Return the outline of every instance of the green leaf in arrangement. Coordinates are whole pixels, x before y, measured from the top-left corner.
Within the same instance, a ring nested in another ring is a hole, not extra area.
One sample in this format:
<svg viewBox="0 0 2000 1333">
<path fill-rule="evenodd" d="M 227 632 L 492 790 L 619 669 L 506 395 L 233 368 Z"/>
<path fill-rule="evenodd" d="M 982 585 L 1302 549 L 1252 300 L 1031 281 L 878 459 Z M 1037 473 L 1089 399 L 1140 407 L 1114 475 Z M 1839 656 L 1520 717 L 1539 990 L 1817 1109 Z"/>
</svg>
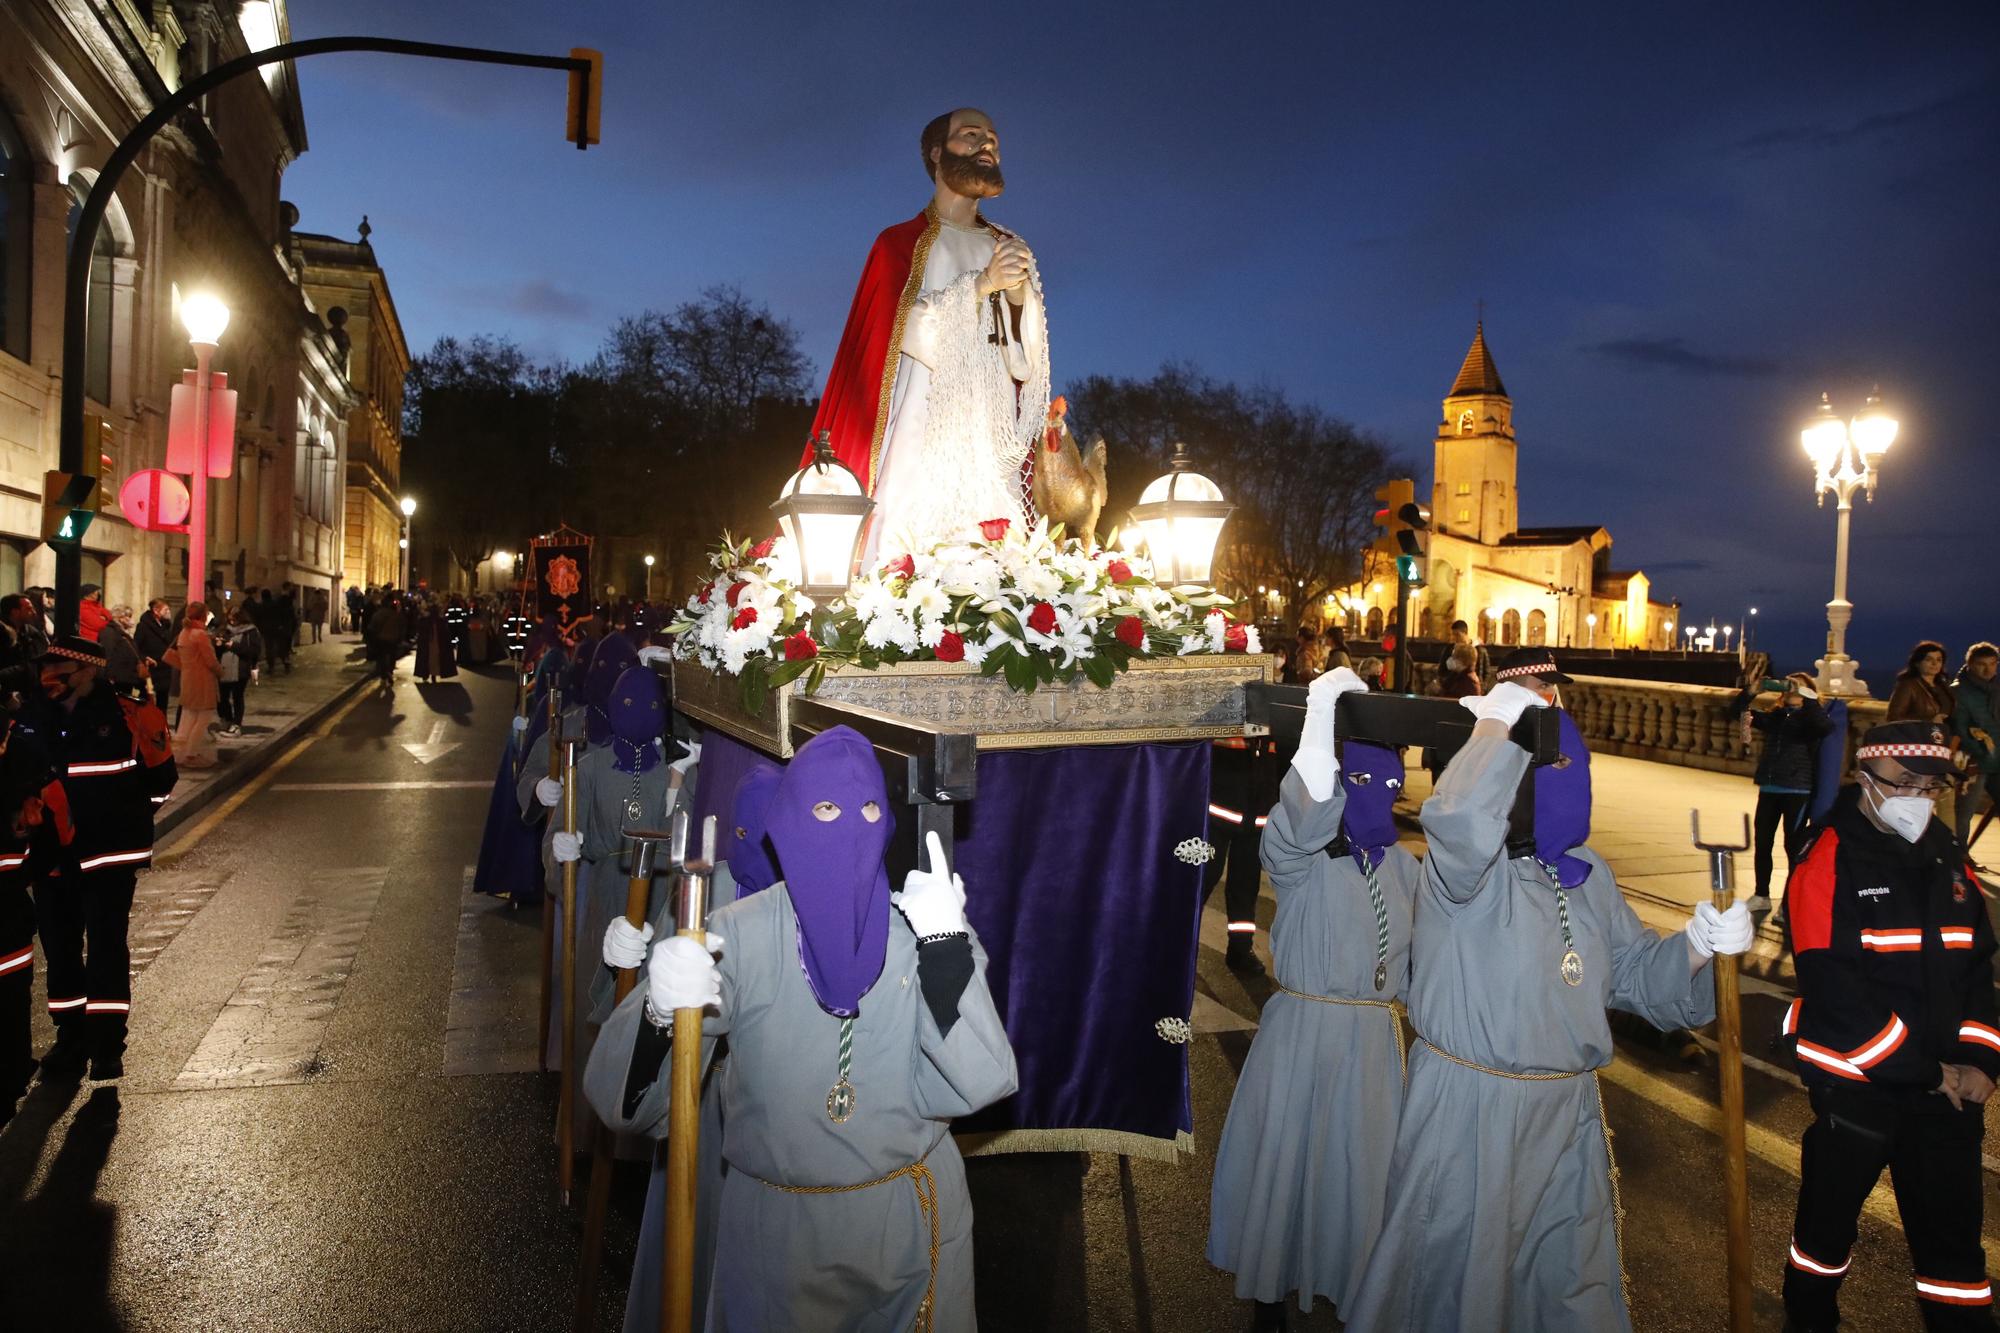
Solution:
<svg viewBox="0 0 2000 1333">
<path fill-rule="evenodd" d="M 824 681 L 827 673 L 824 661 L 819 659 L 813 659 L 806 681 L 806 692 L 809 696 L 817 693 Z"/>
<path fill-rule="evenodd" d="M 1117 666 L 1109 656 L 1097 656 L 1083 660 L 1083 670 L 1088 679 L 1099 688 L 1109 688 L 1118 674 Z"/>
</svg>

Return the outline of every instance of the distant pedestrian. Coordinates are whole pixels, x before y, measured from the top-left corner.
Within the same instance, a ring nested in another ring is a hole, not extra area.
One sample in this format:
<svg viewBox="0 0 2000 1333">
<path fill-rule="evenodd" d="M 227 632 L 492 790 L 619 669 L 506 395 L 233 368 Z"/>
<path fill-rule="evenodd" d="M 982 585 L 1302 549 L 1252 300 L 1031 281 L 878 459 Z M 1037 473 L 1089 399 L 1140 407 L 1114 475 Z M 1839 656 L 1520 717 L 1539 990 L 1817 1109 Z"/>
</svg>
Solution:
<svg viewBox="0 0 2000 1333">
<path fill-rule="evenodd" d="M 1455 619 L 1450 626 L 1450 643 L 1439 661 L 1441 669 L 1446 658 L 1461 649 L 1468 650 L 1472 656 L 1468 668 L 1482 687 L 1491 676 L 1490 658 L 1485 646 L 1473 644 L 1467 622 Z"/>
<path fill-rule="evenodd" d="M 28 886 L 51 867 L 67 832 L 67 825 L 45 817 L 44 796 L 55 775 L 41 741 L 11 719 L 0 719 L 0 1127 L 8 1122 L 33 1073 L 31 1014 L 36 917 Z"/>
<path fill-rule="evenodd" d="M 181 676 L 181 719 L 174 738 L 174 748 L 181 767 L 199 769 L 214 767 L 217 762 L 215 741 L 210 729 L 216 723 L 219 700 L 219 662 L 207 630 L 208 612 L 205 603 L 195 602 L 188 604 L 181 631 L 166 660 Z"/>
<path fill-rule="evenodd" d="M 1781 830 L 1789 869 L 1799 864 L 1807 836 L 1807 815 L 1817 770 L 1819 743 L 1832 732 L 1832 723 L 1820 706 L 1813 677 L 1800 671 L 1780 680 L 1765 680 L 1758 689 L 1746 689 L 1737 697 L 1733 708 L 1742 715 L 1746 732 L 1754 731 L 1763 737 L 1754 777 L 1758 790 L 1755 818 L 1755 892 L 1746 904 L 1752 912 L 1770 911 L 1772 904 L 1769 894 L 1774 868 L 1773 846 Z M 1758 697 L 1776 697 L 1766 712 L 1752 708 Z"/>
<path fill-rule="evenodd" d="M 367 592 L 359 585 L 350 585 L 346 592 L 345 597 L 348 614 L 348 631 L 357 634 L 362 633 L 365 627 L 365 610 L 367 599 Z"/>
<path fill-rule="evenodd" d="M 1363 681 L 1371 692 L 1378 692 L 1384 690 L 1384 664 L 1381 658 L 1371 655 L 1362 657 L 1355 667 L 1356 673 Z"/>
<path fill-rule="evenodd" d="M 174 641 L 175 632 L 170 605 L 163 599 L 156 598 L 150 602 L 145 613 L 140 616 L 132 635 L 135 648 L 149 666 L 154 698 L 162 707 L 166 707 L 173 693 L 174 673 L 164 660 Z"/>
<path fill-rule="evenodd" d="M 452 627 L 448 612 L 442 611 L 433 600 L 425 606 L 417 626 L 415 673 L 421 683 L 434 683 L 441 678 L 454 678 L 457 674 L 456 654 Z"/>
<path fill-rule="evenodd" d="M 1296 647 L 1292 660 L 1299 684 L 1309 684 L 1327 670 L 1327 644 L 1312 627 L 1303 625 L 1298 630 Z"/>
<path fill-rule="evenodd" d="M 79 588 L 79 634 L 92 642 L 98 641 L 101 630 L 110 619 L 110 612 L 103 603 L 103 593 L 100 584 L 86 583 Z"/>
<path fill-rule="evenodd" d="M 369 615 L 365 631 L 367 656 L 373 665 L 378 682 L 385 693 L 393 691 L 395 663 L 402 653 L 407 632 L 405 615 L 397 598 L 387 597 Z"/>
<path fill-rule="evenodd" d="M 1969 781 L 1956 800 L 1955 831 L 1959 845 L 1970 859 L 1974 819 L 1983 802 L 2000 806 L 2000 680 L 1996 680 L 1996 668 L 2000 668 L 2000 648 L 1984 640 L 1968 648 L 1964 665 L 1956 677 L 1953 728 L 1960 739 L 1961 752 L 1966 756 Z"/>
<path fill-rule="evenodd" d="M 106 680 L 122 691 L 136 691 L 142 683 L 141 659 L 132 635 L 133 613 L 129 606 L 121 605 L 112 609 L 107 620 L 100 629 L 97 640 L 106 657 Z"/>
<path fill-rule="evenodd" d="M 1326 658 L 1323 669 L 1329 671 L 1342 667 L 1353 667 L 1342 628 L 1336 625 L 1329 625 L 1322 632 L 1327 645 Z"/>
<path fill-rule="evenodd" d="M 218 712 L 224 736 L 241 736 L 245 715 L 246 692 L 264 651 L 260 633 L 243 608 L 239 608 L 231 614 L 227 635 L 218 648 Z"/>
<path fill-rule="evenodd" d="M 296 644 L 300 622 L 300 612 L 297 589 L 291 583 L 284 583 L 275 601 L 272 612 L 272 633 L 276 638 L 273 660 L 288 676 L 293 670 L 293 651 Z"/>
<path fill-rule="evenodd" d="M 1960 737 L 1950 728 L 1957 708 L 1955 696 L 1944 675 L 1945 649 L 1940 642 L 1925 640 L 1914 646 L 1906 667 L 1896 678 L 1885 720 L 1889 722 L 1918 721 L 1934 723 L 1946 728 L 1947 743 L 1956 751 Z M 1956 828 L 1955 788 L 1948 783 L 1936 797 L 1935 814 L 1948 828 Z"/>
</svg>

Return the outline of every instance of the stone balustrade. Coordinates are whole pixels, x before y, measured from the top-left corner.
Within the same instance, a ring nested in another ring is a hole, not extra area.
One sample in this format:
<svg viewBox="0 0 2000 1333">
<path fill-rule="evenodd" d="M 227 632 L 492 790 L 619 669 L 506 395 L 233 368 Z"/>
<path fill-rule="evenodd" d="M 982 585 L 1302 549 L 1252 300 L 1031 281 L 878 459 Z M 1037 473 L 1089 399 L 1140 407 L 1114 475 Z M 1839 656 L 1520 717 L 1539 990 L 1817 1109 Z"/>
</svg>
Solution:
<svg viewBox="0 0 2000 1333">
<path fill-rule="evenodd" d="M 1740 725 L 1730 710 L 1738 691 L 1725 688 L 1578 675 L 1560 693 L 1592 751 L 1751 776 L 1759 752 L 1757 739 L 1743 743 Z M 1885 718 L 1886 701 L 1875 699 L 1848 700 L 1847 766 L 1851 771 L 1854 748 L 1860 735 Z M 1435 669 L 1419 663 L 1415 670 L 1417 690 L 1425 690 Z"/>
</svg>

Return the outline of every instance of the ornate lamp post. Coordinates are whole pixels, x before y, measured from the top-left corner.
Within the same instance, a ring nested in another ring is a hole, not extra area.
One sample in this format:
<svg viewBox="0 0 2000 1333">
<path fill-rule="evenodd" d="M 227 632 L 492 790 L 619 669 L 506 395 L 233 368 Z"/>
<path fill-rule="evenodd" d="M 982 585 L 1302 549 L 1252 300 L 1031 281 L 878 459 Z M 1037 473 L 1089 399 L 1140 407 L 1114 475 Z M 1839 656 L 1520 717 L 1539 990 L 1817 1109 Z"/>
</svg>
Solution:
<svg viewBox="0 0 2000 1333">
<path fill-rule="evenodd" d="M 1585 619 L 1588 630 L 1588 647 L 1594 650 L 1594 643 L 1595 629 L 1598 619 L 1595 611 L 1586 615 Z"/>
<path fill-rule="evenodd" d="M 1212 578 L 1214 552 L 1223 526 L 1233 509 L 1212 480 L 1190 470 L 1185 443 L 1176 442 L 1169 473 L 1147 485 L 1131 514 L 1133 523 L 1141 528 L 1155 566 L 1155 577 L 1168 585 L 1208 585 Z"/>
<path fill-rule="evenodd" d="M 800 592 L 824 602 L 843 595 L 850 585 L 867 518 L 875 505 L 854 473 L 834 457 L 828 431 L 813 441 L 814 459 L 788 480 L 771 508 L 793 550 L 798 569 Z"/>
<path fill-rule="evenodd" d="M 402 550 L 400 585 L 403 593 L 407 598 L 410 589 L 412 519 L 418 505 L 413 497 L 405 496 L 400 503 L 400 509 L 404 519 L 403 526 L 403 534 L 399 544 Z"/>
<path fill-rule="evenodd" d="M 1834 595 L 1827 605 L 1829 627 L 1826 656 L 1818 660 L 1817 686 L 1822 696 L 1867 696 L 1868 689 L 1855 673 L 1855 665 L 1845 652 L 1845 633 L 1854 608 L 1846 596 L 1852 494 L 1862 488 L 1871 502 L 1878 480 L 1877 465 L 1897 436 L 1899 423 L 1885 410 L 1878 392 L 1871 392 L 1859 414 L 1845 422 L 1834 411 L 1825 393 L 1817 411 L 1801 431 L 1801 442 L 1815 469 L 1815 493 L 1820 506 L 1829 492 L 1837 497 L 1837 524 Z"/>
<path fill-rule="evenodd" d="M 643 558 L 645 569 L 645 583 L 643 600 L 650 603 L 651 597 L 651 579 L 656 560 L 654 555 L 647 553 Z"/>
</svg>

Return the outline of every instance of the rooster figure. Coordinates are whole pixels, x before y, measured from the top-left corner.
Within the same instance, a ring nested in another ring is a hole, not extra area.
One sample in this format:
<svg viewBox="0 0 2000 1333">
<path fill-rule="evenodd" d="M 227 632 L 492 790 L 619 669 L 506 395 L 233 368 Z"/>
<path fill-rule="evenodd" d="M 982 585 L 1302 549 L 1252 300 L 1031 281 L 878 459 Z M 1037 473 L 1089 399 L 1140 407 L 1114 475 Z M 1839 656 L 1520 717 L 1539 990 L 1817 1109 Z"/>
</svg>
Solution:
<svg viewBox="0 0 2000 1333">
<path fill-rule="evenodd" d="M 1087 452 L 1081 451 L 1066 424 L 1067 399 L 1059 395 L 1051 402 L 1032 476 L 1032 496 L 1037 512 L 1052 524 L 1060 523 L 1090 551 L 1096 549 L 1096 525 L 1107 496 L 1106 470 L 1107 448 L 1102 436 L 1095 439 Z"/>
</svg>

